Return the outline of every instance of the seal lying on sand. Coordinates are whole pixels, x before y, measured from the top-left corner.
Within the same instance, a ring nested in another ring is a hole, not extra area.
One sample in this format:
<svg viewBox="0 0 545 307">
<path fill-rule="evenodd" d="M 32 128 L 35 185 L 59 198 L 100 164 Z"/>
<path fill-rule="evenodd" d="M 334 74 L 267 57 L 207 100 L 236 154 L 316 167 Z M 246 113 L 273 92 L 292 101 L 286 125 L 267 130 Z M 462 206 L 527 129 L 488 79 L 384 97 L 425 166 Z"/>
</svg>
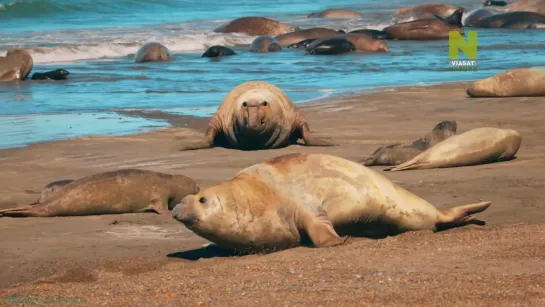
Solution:
<svg viewBox="0 0 545 307">
<path fill-rule="evenodd" d="M 70 73 L 67 70 L 63 69 L 57 69 L 55 70 L 43 73 L 34 73 L 31 78 L 31 80 L 65 80 Z"/>
<path fill-rule="evenodd" d="M 0 81 L 25 80 L 30 73 L 33 67 L 33 60 L 31 55 L 25 49 L 15 48 L 13 49 L 8 49 L 5 57 L 0 57 Z"/>
<path fill-rule="evenodd" d="M 361 52 L 390 52 L 388 45 L 383 41 L 374 39 L 366 35 L 360 34 L 338 34 L 324 39 L 316 40 L 307 46 L 307 50 L 313 49 L 316 45 L 317 46 L 326 40 L 330 40 L 336 38 L 349 40 L 356 48 L 356 51 Z"/>
<path fill-rule="evenodd" d="M 456 134 L 457 124 L 455 121 L 443 121 L 435 126 L 431 132 L 412 142 L 403 144 L 404 143 L 398 143 L 380 147 L 367 158 L 359 161 L 359 163 L 367 166 L 378 165 L 396 165 L 408 161 L 429 148 L 442 141 Z"/>
<path fill-rule="evenodd" d="M 521 142 L 521 136 L 517 131 L 510 129 L 502 129 L 485 127 L 471 130 L 459 135 L 453 136 L 439 143 L 408 161 L 396 166 L 383 169 L 389 171 L 397 171 L 419 169 L 445 168 L 452 167 L 468 166 L 509 160 L 514 157 L 520 146 Z"/>
<path fill-rule="evenodd" d="M 482 80 L 479 80 L 472 83 L 467 90 L 467 94 L 471 97 L 520 97 L 545 96 L 545 70 L 539 69 L 523 68 L 520 68 L 507 71 Z"/>
<path fill-rule="evenodd" d="M 356 46 L 347 39 L 342 37 L 334 37 L 329 39 L 321 40 L 316 44 L 309 44 L 306 49 L 308 54 L 315 55 L 332 55 L 352 52 L 356 50 Z"/>
<path fill-rule="evenodd" d="M 187 196 L 172 211 L 173 217 L 198 235 L 224 248 L 245 252 L 273 251 L 296 247 L 311 241 L 315 247 L 329 247 L 341 244 L 345 240 L 339 236 L 357 236 L 380 238 L 408 231 L 427 230 L 438 231 L 470 224 L 485 224 L 471 216 L 487 209 L 491 202 L 484 202 L 440 210 L 421 198 L 400 187 L 369 168 L 339 157 L 321 154 L 291 154 L 278 157 L 270 161 L 252 166 L 238 172 L 233 179 L 205 189 L 196 195 Z"/>
<path fill-rule="evenodd" d="M 276 38 L 266 35 L 263 35 L 259 36 L 251 43 L 249 51 L 252 52 L 262 53 L 273 52 L 277 52 L 282 50 L 282 49 L 279 43 L 276 39 Z"/>
<path fill-rule="evenodd" d="M 362 18 L 363 14 L 360 13 L 355 11 L 340 9 L 328 9 L 323 11 L 315 13 L 312 13 L 307 16 L 307 18 L 328 18 L 345 19 L 349 19 Z"/>
<path fill-rule="evenodd" d="M 404 8 L 400 9 L 395 12 L 394 11 L 394 15 L 402 15 L 414 13 L 427 13 L 431 14 L 445 18 L 453 14 L 459 8 L 446 4 L 423 4 L 425 5 L 414 6 L 416 7 Z"/>
<path fill-rule="evenodd" d="M 164 61 L 168 61 L 172 59 L 172 55 L 168 49 L 168 48 L 159 43 L 151 42 L 144 45 L 137 51 L 136 56 L 136 62 L 149 62 Z"/>
<path fill-rule="evenodd" d="M 280 35 L 274 37 L 277 39 L 281 46 L 286 46 L 300 42 L 304 40 L 311 39 L 323 39 L 339 33 L 339 32 L 331 29 L 323 28 L 312 28 L 308 29 L 300 30 L 293 32 Z"/>
<path fill-rule="evenodd" d="M 212 46 L 205 51 L 202 55 L 201 57 L 215 57 L 226 56 L 235 55 L 236 53 L 232 50 L 231 49 L 224 46 L 214 45 L 216 46 Z"/>
<path fill-rule="evenodd" d="M 188 195 L 197 193 L 199 189 L 193 180 L 183 175 L 172 175 L 135 169 L 120 170 L 96 174 L 76 180 L 67 184 L 44 201 L 36 205 L 32 205 L 19 208 L 0 210 L 0 216 L 25 217 L 81 216 L 91 215 L 148 212 L 165 213 L 183 198 Z"/>
<path fill-rule="evenodd" d="M 435 18 L 436 19 L 423 19 L 400 23 L 387 27 L 383 31 L 389 34 L 393 39 L 402 40 L 444 40 L 449 39 L 449 31 L 457 31 L 463 35 L 463 31 L 459 26 L 450 25 L 439 19 Z"/>
<path fill-rule="evenodd" d="M 288 96 L 279 88 L 269 83 L 261 81 L 251 81 L 238 85 L 227 95 L 210 121 L 204 140 L 195 143 L 184 147 L 180 150 L 190 150 L 210 148 L 216 145 L 231 148 L 247 150 L 267 149 L 284 147 L 294 143 L 301 137 L 307 146 L 335 146 L 314 137 L 303 115 L 297 111 Z"/>
<path fill-rule="evenodd" d="M 296 27 L 267 18 L 263 17 L 243 17 L 234 20 L 226 24 L 215 29 L 214 32 L 221 33 L 244 33 L 248 35 L 254 36 L 261 35 L 268 35 L 275 36 L 287 33 L 296 31 L 298 29 Z"/>
</svg>

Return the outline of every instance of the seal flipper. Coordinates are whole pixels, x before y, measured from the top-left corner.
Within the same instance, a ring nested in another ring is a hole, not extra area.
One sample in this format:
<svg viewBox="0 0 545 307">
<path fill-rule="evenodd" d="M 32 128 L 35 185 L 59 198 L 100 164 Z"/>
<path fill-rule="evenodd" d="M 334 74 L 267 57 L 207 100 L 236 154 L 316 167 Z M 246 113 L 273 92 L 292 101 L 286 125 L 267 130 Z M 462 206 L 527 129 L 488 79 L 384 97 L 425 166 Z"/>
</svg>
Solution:
<svg viewBox="0 0 545 307">
<path fill-rule="evenodd" d="M 38 206 L 33 204 L 19 208 L 15 208 L 0 210 L 0 217 L 45 217 L 50 215 L 45 214 L 40 210 L 42 206 Z"/>
<path fill-rule="evenodd" d="M 303 123 L 301 127 L 300 128 L 301 134 L 306 146 L 337 146 L 337 145 L 327 142 L 313 136 L 309 128 L 307 123 Z"/>
<path fill-rule="evenodd" d="M 207 131 L 204 139 L 200 141 L 194 143 L 180 148 L 180 151 L 182 151 L 204 149 L 212 148 L 213 146 L 214 141 L 217 134 L 217 129 L 211 126 L 210 126 Z"/>
<path fill-rule="evenodd" d="M 464 226 L 470 224 L 484 225 L 486 223 L 477 219 L 472 215 L 478 213 L 485 211 L 491 204 L 491 202 L 481 202 L 479 203 L 471 204 L 460 206 L 455 207 L 444 211 L 438 211 L 438 218 L 436 224 L 436 231 L 441 231 L 453 228 Z"/>
<path fill-rule="evenodd" d="M 302 218 L 302 228 L 305 230 L 312 241 L 315 247 L 319 248 L 336 246 L 342 244 L 346 241 L 347 237 L 340 238 L 335 230 L 324 209 L 320 207 L 311 206 L 314 207 L 300 215 Z"/>
</svg>

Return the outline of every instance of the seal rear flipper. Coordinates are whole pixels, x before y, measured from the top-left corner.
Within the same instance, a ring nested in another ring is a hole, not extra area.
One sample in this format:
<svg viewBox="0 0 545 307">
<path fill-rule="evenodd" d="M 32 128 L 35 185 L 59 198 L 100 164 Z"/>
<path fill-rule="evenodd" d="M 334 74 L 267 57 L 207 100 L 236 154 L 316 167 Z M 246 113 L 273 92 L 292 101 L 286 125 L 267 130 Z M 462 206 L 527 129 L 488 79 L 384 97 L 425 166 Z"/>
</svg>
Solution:
<svg viewBox="0 0 545 307">
<path fill-rule="evenodd" d="M 398 165 L 388 167 L 383 169 L 383 171 L 392 171 L 390 172 L 407 170 L 416 169 L 426 164 L 417 160 L 418 156 L 416 156 L 416 157 L 408 161 Z"/>
<path fill-rule="evenodd" d="M 481 202 L 479 203 L 471 204 L 460 206 L 455 207 L 447 210 L 438 212 L 438 219 L 436 225 L 436 231 L 440 231 L 463 226 L 471 224 L 483 225 L 486 223 L 477 219 L 472 215 L 478 213 L 485 211 L 491 204 L 491 202 Z"/>
<path fill-rule="evenodd" d="M 301 216 L 304 230 L 305 230 L 312 241 L 315 247 L 319 248 L 326 247 L 331 247 L 343 244 L 347 239 L 347 237 L 340 238 L 334 229 L 332 224 L 323 208 L 311 206 L 313 207 L 308 212 L 304 212 Z"/>
<path fill-rule="evenodd" d="M 37 206 L 33 205 L 23 207 L 19 208 L 15 208 L 0 210 L 0 217 L 39 217 L 46 216 L 40 211 L 42 210 L 36 210 Z"/>
</svg>

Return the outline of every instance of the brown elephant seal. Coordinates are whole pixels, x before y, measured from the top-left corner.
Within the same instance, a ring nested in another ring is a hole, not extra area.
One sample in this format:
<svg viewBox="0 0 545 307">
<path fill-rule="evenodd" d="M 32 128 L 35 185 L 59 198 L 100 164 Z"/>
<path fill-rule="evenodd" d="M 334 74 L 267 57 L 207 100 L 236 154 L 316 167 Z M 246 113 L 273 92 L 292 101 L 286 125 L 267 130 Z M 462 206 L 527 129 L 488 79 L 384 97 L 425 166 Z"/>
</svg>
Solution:
<svg viewBox="0 0 545 307">
<path fill-rule="evenodd" d="M 351 42 L 355 47 L 357 52 L 389 52 L 390 50 L 388 46 L 384 41 L 375 39 L 367 35 L 363 34 L 357 34 L 350 33 L 346 34 L 337 34 L 324 39 L 317 40 L 313 42 L 307 46 L 307 50 L 311 50 L 326 40 L 336 38 L 345 39 Z"/>
<path fill-rule="evenodd" d="M 467 94 L 471 97 L 520 97 L 545 96 L 545 70 L 528 68 L 517 68 L 493 76 L 485 79 L 476 81 L 471 84 L 467 90 Z"/>
<path fill-rule="evenodd" d="M 387 33 L 394 39 L 399 40 L 445 40 L 449 39 L 449 32 L 453 31 L 457 31 L 462 34 L 464 33 L 460 27 L 447 24 L 442 20 L 436 18 L 432 19 L 423 19 L 395 24 L 385 28 L 382 30 Z"/>
<path fill-rule="evenodd" d="M 282 49 L 278 41 L 274 37 L 266 35 L 263 35 L 259 36 L 251 43 L 249 51 L 252 52 L 260 53 L 275 52 L 281 51 Z"/>
<path fill-rule="evenodd" d="M 204 189 L 200 193 L 186 197 L 172 211 L 173 217 L 195 233 L 221 247 L 242 252 L 266 252 L 296 247 L 310 242 L 316 247 L 329 247 L 342 244 L 344 240 L 341 236 L 381 238 L 409 231 L 427 230 L 438 231 L 470 224 L 485 224 L 471 216 L 490 207 L 490 201 L 440 210 L 421 198 L 393 183 L 385 177 L 369 168 L 339 157 L 321 154 L 298 154 L 280 156 L 272 160 L 243 169 L 229 181 Z"/>
<path fill-rule="evenodd" d="M 216 145 L 231 148 L 246 150 L 268 149 L 284 147 L 295 143 L 301 137 L 307 146 L 334 146 L 334 145 L 314 137 L 303 115 L 297 111 L 289 97 L 279 88 L 269 83 L 261 81 L 250 81 L 237 86 L 227 95 L 210 121 L 204 140 L 195 143 L 184 147 L 180 150 L 190 150 L 210 148 Z"/>
<path fill-rule="evenodd" d="M 140 63 L 141 62 L 148 62 L 169 61 L 172 59 L 172 55 L 168 48 L 159 43 L 151 42 L 144 45 L 137 51 L 136 56 L 136 62 Z"/>
<path fill-rule="evenodd" d="M 517 131 L 510 129 L 502 129 L 485 127 L 474 129 L 458 135 L 453 136 L 439 143 L 406 162 L 395 166 L 383 169 L 387 171 L 398 171 L 420 169 L 445 168 L 453 167 L 468 166 L 509 160 L 513 159 L 519 148 L 521 143 L 521 136 Z"/>
<path fill-rule="evenodd" d="M 70 182 L 39 204 L 16 208 L 0 210 L 0 216 L 25 217 L 81 216 L 92 215 L 148 212 L 165 213 L 187 195 L 197 193 L 199 189 L 193 180 L 183 175 L 172 175 L 135 169 L 120 170 L 96 174 Z"/>
<path fill-rule="evenodd" d="M 449 16 L 453 14 L 458 8 L 447 4 L 423 4 L 425 5 L 414 6 L 416 7 L 403 8 L 396 11 L 393 15 L 402 15 L 414 13 L 426 13 L 436 15 L 444 18 Z"/>
<path fill-rule="evenodd" d="M 277 39 L 281 46 L 286 46 L 290 45 L 295 44 L 304 40 L 311 39 L 323 39 L 339 33 L 339 32 L 331 29 L 323 28 L 311 28 L 309 29 L 299 30 L 294 32 L 282 34 L 275 37 Z"/>
<path fill-rule="evenodd" d="M 443 121 L 435 126 L 433 130 L 422 137 L 409 143 L 398 143 L 380 147 L 367 158 L 358 162 L 366 166 L 379 165 L 386 165 L 390 166 L 400 164 L 409 160 L 438 143 L 456 134 L 457 128 L 457 123 L 454 121 Z"/>
<path fill-rule="evenodd" d="M 364 14 L 354 11 L 350 10 L 338 9 L 326 9 L 326 10 L 319 12 L 314 13 L 310 13 L 307 17 L 308 18 L 324 18 L 345 19 L 353 19 L 362 18 Z"/>
<path fill-rule="evenodd" d="M 515 12 L 510 12 L 499 14 L 493 15 L 482 19 L 475 23 L 473 27 L 482 28 L 494 28 L 517 29 L 524 29 L 541 27 L 545 27 L 545 16 L 535 12 L 530 12 L 519 11 Z"/>
<path fill-rule="evenodd" d="M 234 20 L 215 29 L 214 32 L 221 33 L 244 33 L 248 35 L 254 36 L 261 35 L 268 35 L 275 36 L 295 31 L 299 28 L 283 23 L 267 18 L 263 17 L 243 17 Z"/>
<path fill-rule="evenodd" d="M 30 73 L 33 67 L 33 61 L 32 57 L 29 52 L 24 49 L 18 48 L 12 48 L 14 49 L 9 49 L 4 57 L 0 57 L 0 81 L 25 80 Z"/>
<path fill-rule="evenodd" d="M 493 13 L 486 9 L 482 8 L 481 9 L 477 9 L 470 12 L 467 15 L 463 20 L 462 22 L 463 26 L 472 27 L 473 27 L 477 26 L 479 22 L 483 19 L 493 15 Z"/>
</svg>

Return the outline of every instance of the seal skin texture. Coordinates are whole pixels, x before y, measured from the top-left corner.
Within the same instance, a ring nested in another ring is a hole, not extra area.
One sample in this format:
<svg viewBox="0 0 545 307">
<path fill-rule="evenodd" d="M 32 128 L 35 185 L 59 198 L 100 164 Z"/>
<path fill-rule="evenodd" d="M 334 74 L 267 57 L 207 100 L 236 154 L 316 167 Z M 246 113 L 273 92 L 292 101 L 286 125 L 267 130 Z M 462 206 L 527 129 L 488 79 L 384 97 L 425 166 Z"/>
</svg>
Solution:
<svg viewBox="0 0 545 307">
<path fill-rule="evenodd" d="M 457 31 L 462 34 L 464 33 L 460 27 L 447 24 L 442 20 L 437 18 L 423 19 L 412 21 L 399 23 L 382 29 L 394 39 L 399 40 L 448 40 L 450 31 Z"/>
<path fill-rule="evenodd" d="M 7 50 L 6 56 L 0 58 L 0 81 L 4 81 L 25 80 L 30 73 L 33 67 L 33 60 L 31 55 L 24 49 L 16 48 L 12 48 Z"/>
<path fill-rule="evenodd" d="M 235 55 L 236 53 L 228 47 L 216 45 L 210 47 L 203 53 L 201 57 L 207 57 L 211 58 L 215 57 L 226 56 Z"/>
<path fill-rule="evenodd" d="M 294 32 L 279 35 L 275 37 L 277 39 L 281 46 L 286 46 L 290 45 L 309 39 L 324 39 L 339 33 L 339 32 L 331 29 L 325 28 L 309 28 L 311 29 L 298 30 Z"/>
<path fill-rule="evenodd" d="M 116 171 L 101 173 L 82 178 L 69 183 L 41 203 L 18 208 L 0 210 L 0 216 L 25 217 L 81 216 L 92 215 L 148 212 L 165 213 L 186 196 L 197 193 L 199 189 L 193 180 L 183 175 L 173 175 L 135 169 L 125 169 Z"/>
<path fill-rule="evenodd" d="M 271 36 L 266 35 L 262 35 L 260 36 L 259 36 L 251 43 L 249 51 L 252 52 L 262 53 L 273 52 L 277 52 L 282 50 L 282 49 L 277 39 Z"/>
<path fill-rule="evenodd" d="M 513 159 L 520 147 L 521 141 L 521 136 L 517 131 L 510 129 L 502 129 L 486 127 L 471 130 L 466 132 L 449 138 L 439 143 L 408 161 L 393 167 L 386 168 L 387 171 L 398 171 L 420 169 L 442 168 L 468 166 L 509 160 Z"/>
<path fill-rule="evenodd" d="M 150 62 L 169 61 L 172 59 L 172 55 L 168 48 L 163 45 L 155 42 L 151 42 L 144 45 L 137 51 L 136 55 L 136 59 L 135 61 L 139 63 L 144 62 Z"/>
<path fill-rule="evenodd" d="M 347 19 L 362 18 L 363 14 L 360 13 L 355 11 L 339 9 L 329 9 L 316 13 L 312 13 L 308 15 L 307 14 L 307 18 L 326 18 Z"/>
<path fill-rule="evenodd" d="M 183 147 L 179 150 L 191 150 L 209 148 L 216 146 L 245 150 L 280 148 L 296 143 L 298 139 L 302 138 L 306 146 L 336 146 L 313 136 L 303 115 L 297 111 L 288 96 L 279 88 L 269 83 L 262 81 L 249 81 L 234 88 L 225 98 L 219 107 L 216 113 L 209 122 L 209 126 L 204 139 Z"/>
<path fill-rule="evenodd" d="M 313 55 L 332 55 L 352 52 L 356 50 L 356 46 L 346 39 L 347 38 L 334 37 L 332 38 L 323 40 L 317 44 L 311 47 L 307 47 L 307 53 Z"/>
<path fill-rule="evenodd" d="M 329 37 L 325 39 L 320 39 L 313 42 L 307 46 L 307 49 L 312 49 L 320 44 L 326 40 L 337 39 L 345 39 L 351 42 L 356 48 L 356 52 L 389 52 L 390 50 L 388 46 L 384 41 L 375 39 L 367 35 L 361 34 L 352 34 L 337 34 Z"/>
<path fill-rule="evenodd" d="M 237 173 L 233 179 L 205 189 L 195 195 L 186 196 L 172 211 L 173 218 L 179 221 L 196 234 L 222 247 L 243 253 L 275 251 L 310 244 L 320 248 L 340 245 L 346 240 L 346 236 L 380 238 L 408 231 L 427 230 L 438 231 L 470 224 L 485 224 L 471 216 L 488 208 L 491 202 L 486 202 L 456 207 L 446 210 L 440 210 L 421 198 L 393 183 L 383 176 L 369 168 L 339 157 L 320 154 L 289 154 L 247 168 Z"/>
<path fill-rule="evenodd" d="M 381 146 L 367 158 L 358 162 L 366 166 L 379 165 L 397 165 L 405 162 L 438 143 L 456 134 L 457 128 L 457 123 L 454 121 L 443 121 L 436 125 L 431 132 L 416 140 L 406 143 L 398 143 L 389 145 Z"/>
<path fill-rule="evenodd" d="M 214 32 L 221 33 L 244 33 L 248 35 L 254 36 L 261 35 L 268 35 L 275 36 L 295 31 L 299 28 L 283 23 L 267 18 L 263 17 L 243 17 L 234 20 L 215 29 Z"/>
<path fill-rule="evenodd" d="M 467 94 L 471 97 L 520 97 L 545 96 L 545 70 L 540 69 L 522 68 L 509 70 L 504 72 L 482 80 L 475 81 L 467 88 Z"/>
<path fill-rule="evenodd" d="M 65 80 L 70 73 L 67 70 L 63 69 L 57 69 L 55 70 L 43 73 L 34 73 L 31 78 L 31 80 Z"/>
</svg>

